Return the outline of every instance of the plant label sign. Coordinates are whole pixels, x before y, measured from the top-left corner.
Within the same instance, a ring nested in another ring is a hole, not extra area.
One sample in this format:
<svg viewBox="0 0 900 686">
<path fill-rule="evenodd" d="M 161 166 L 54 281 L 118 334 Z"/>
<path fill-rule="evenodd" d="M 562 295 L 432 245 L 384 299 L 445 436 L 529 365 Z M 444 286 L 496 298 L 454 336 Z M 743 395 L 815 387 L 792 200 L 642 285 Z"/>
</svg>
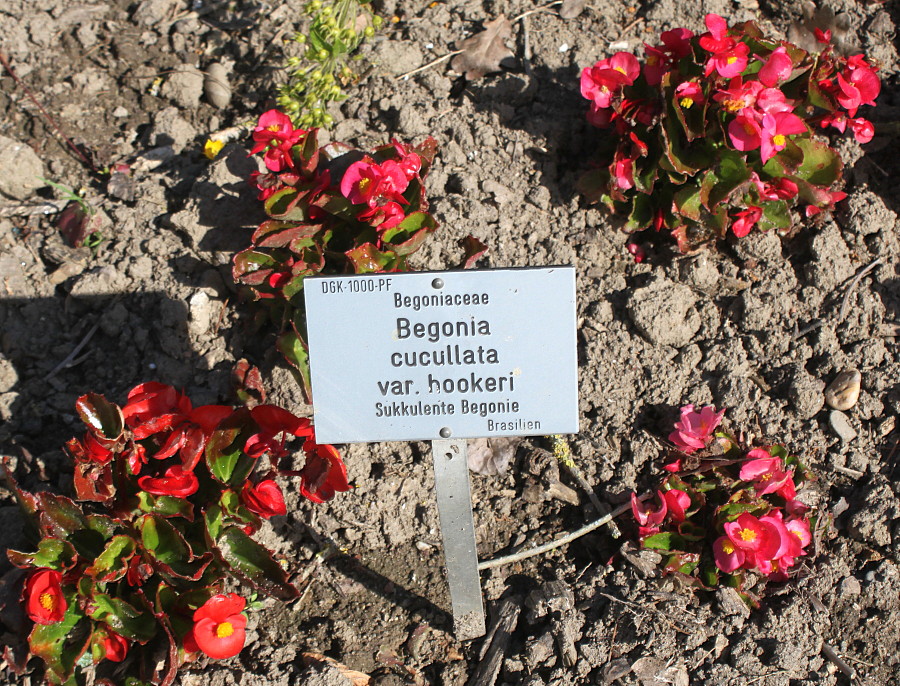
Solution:
<svg viewBox="0 0 900 686">
<path fill-rule="evenodd" d="M 304 282 L 316 436 L 321 443 L 339 443 L 578 433 L 578 418 L 574 267 L 562 267 L 310 277 Z"/>
<path fill-rule="evenodd" d="M 316 440 L 323 443 L 431 440 L 434 463 L 435 486 L 456 635 L 462 641 L 486 634 L 468 471 L 465 438 L 578 432 L 575 326 L 575 275 L 572 266 L 476 271 L 386 274 L 307 278 L 305 293 Z"/>
</svg>

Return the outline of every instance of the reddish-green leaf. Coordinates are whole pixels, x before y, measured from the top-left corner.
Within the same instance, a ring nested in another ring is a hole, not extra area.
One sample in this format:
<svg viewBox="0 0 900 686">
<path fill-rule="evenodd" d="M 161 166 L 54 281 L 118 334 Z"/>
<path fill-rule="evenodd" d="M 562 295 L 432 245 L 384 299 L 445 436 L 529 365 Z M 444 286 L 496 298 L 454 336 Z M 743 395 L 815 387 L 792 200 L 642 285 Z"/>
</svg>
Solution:
<svg viewBox="0 0 900 686">
<path fill-rule="evenodd" d="M 87 523 L 80 507 L 69 498 L 41 491 L 37 496 L 40 524 L 43 535 L 66 539 L 73 533 L 87 528 Z"/>
<path fill-rule="evenodd" d="M 824 142 L 811 138 L 802 138 L 794 141 L 803 154 L 803 160 L 796 172 L 797 177 L 816 185 L 825 186 L 831 186 L 841 178 L 842 162 L 839 154 Z"/>
<path fill-rule="evenodd" d="M 212 434 L 206 448 L 206 462 L 213 476 L 223 484 L 242 485 L 255 465 L 255 459 L 248 456 L 243 452 L 243 447 L 250 434 L 252 423 L 249 412 L 246 408 L 241 408 L 224 420 Z"/>
<path fill-rule="evenodd" d="M 288 580 L 287 573 L 266 549 L 237 527 L 226 527 L 217 539 L 217 548 L 223 559 L 236 574 L 261 591 L 283 600 L 289 600 L 298 596 L 299 592 Z"/>
<path fill-rule="evenodd" d="M 113 537 L 107 544 L 103 552 L 97 557 L 92 565 L 85 570 L 85 574 L 90 575 L 99 582 L 112 582 L 121 579 L 127 571 L 128 564 L 136 549 L 136 543 L 134 539 L 125 535 L 119 535 Z"/>
<path fill-rule="evenodd" d="M 288 331 L 279 336 L 276 340 L 276 347 L 292 367 L 307 401 L 311 400 L 311 383 L 309 367 L 308 349 L 301 337 L 294 331 Z"/>
<path fill-rule="evenodd" d="M 47 568 L 59 571 L 64 571 L 72 568 L 78 559 L 74 547 L 66 541 L 50 537 L 45 537 L 38 543 L 38 550 L 34 553 L 24 553 L 13 550 L 7 550 L 7 556 L 11 563 L 20 568 L 35 567 Z"/>
<path fill-rule="evenodd" d="M 102 593 L 94 593 L 88 605 L 89 616 L 96 621 L 102 621 L 115 631 L 124 637 L 142 644 L 147 643 L 156 633 L 156 621 L 152 613 L 146 610 L 140 610 L 124 600 Z"/>
<path fill-rule="evenodd" d="M 156 567 L 164 574 L 178 579 L 199 580 L 211 560 L 209 553 L 195 557 L 189 545 L 180 532 L 167 519 L 154 515 L 145 515 L 140 521 L 139 526 L 144 547 L 153 556 Z"/>
<path fill-rule="evenodd" d="M 60 622 L 46 625 L 36 624 L 28 638 L 31 653 L 44 661 L 48 669 L 47 677 L 50 683 L 59 684 L 67 682 L 74 672 L 75 665 L 90 644 L 90 627 L 79 607 L 75 594 L 67 594 L 66 598 L 68 606 L 66 613 Z"/>
<path fill-rule="evenodd" d="M 181 517 L 189 521 L 193 521 L 194 515 L 194 507 L 187 499 L 164 495 L 156 496 L 141 490 L 137 495 L 139 503 L 138 506 L 142 512 L 156 514 L 166 517 Z"/>
<path fill-rule="evenodd" d="M 124 420 L 121 409 L 117 405 L 106 400 L 102 394 L 89 393 L 80 397 L 76 401 L 76 409 L 81 419 L 98 438 L 105 438 L 115 442 L 120 438 L 124 430 Z"/>
<path fill-rule="evenodd" d="M 379 251 L 373 243 L 366 243 L 344 253 L 354 268 L 356 273 L 376 273 L 384 271 L 390 266 L 395 257 L 392 253 Z"/>
</svg>

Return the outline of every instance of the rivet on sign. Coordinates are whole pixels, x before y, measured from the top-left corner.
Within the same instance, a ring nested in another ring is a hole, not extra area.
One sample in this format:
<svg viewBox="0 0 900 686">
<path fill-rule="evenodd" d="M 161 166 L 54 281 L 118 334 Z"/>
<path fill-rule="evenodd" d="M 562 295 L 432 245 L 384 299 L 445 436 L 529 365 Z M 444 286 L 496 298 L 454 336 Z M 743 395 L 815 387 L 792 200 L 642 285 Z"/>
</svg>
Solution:
<svg viewBox="0 0 900 686">
<path fill-rule="evenodd" d="M 439 433 L 441 437 L 446 439 L 450 437 L 452 433 L 450 428 L 448 427 L 444 427 L 442 428 L 441 428 Z"/>
<path fill-rule="evenodd" d="M 435 289 L 439 289 L 443 288 L 444 284 L 444 281 L 440 278 L 435 278 L 432 282 L 431 286 Z"/>
</svg>

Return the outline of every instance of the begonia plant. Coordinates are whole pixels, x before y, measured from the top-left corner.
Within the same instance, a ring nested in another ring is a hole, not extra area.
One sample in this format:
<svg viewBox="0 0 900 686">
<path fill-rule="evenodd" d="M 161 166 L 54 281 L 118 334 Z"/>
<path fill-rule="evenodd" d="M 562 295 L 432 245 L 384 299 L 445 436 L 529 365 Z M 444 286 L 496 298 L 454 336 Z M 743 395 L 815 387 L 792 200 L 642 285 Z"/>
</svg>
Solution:
<svg viewBox="0 0 900 686">
<path fill-rule="evenodd" d="M 251 246 L 234 256 L 233 279 L 247 288 L 252 298 L 266 305 L 279 331 L 277 346 L 296 373 L 305 392 L 309 398 L 309 380 L 303 304 L 303 288 L 306 277 L 319 274 L 352 274 L 409 271 L 408 259 L 438 226 L 429 210 L 423 182 L 438 148 L 432 137 L 415 147 L 394 140 L 367 153 L 337 141 L 319 148 L 316 129 L 295 129 L 289 117 L 275 109 L 262 114 L 252 136 L 256 144 L 252 153 L 262 153 L 267 172 L 252 176 L 268 217 L 251 236 Z M 462 241 L 467 266 L 486 248 L 471 237 Z"/>
<path fill-rule="evenodd" d="M 600 201 L 613 212 L 625 216 L 625 232 L 664 231 L 671 233 L 683 253 L 725 237 L 729 232 L 742 239 L 755 230 L 788 233 L 796 229 L 800 217 L 813 217 L 847 196 L 840 188 L 842 163 L 839 153 L 817 134 L 832 129 L 851 132 L 861 144 L 873 138 L 873 125 L 858 114 L 861 107 L 874 104 L 881 88 L 875 66 L 860 54 L 848 57 L 836 54 L 825 31 L 817 34 L 821 52 L 808 52 L 788 42 L 767 37 L 753 21 L 729 27 L 722 16 L 707 14 L 705 32 L 699 35 L 681 27 L 661 33 L 660 44 L 646 45 L 643 63 L 632 53 L 619 52 L 582 70 L 581 93 L 591 103 L 587 119 L 595 127 L 616 133 L 599 137 L 601 164 L 581 178 L 580 187 L 590 202 Z M 639 262 L 644 253 L 637 246 L 630 250 Z"/>
<path fill-rule="evenodd" d="M 751 448 L 744 446 L 735 436 L 719 427 L 725 411 L 708 406 L 696 411 L 693 404 L 681 408 L 681 416 L 669 438 L 675 446 L 676 458 L 663 467 L 670 474 L 663 479 L 653 498 L 645 502 L 632 493 L 632 511 L 636 521 L 641 547 L 658 551 L 663 555 L 663 573 L 677 576 L 693 587 L 710 590 L 720 584 L 733 586 L 750 607 L 757 606 L 763 588 L 768 581 L 785 581 L 793 574 L 800 559 L 808 554 L 816 521 L 810 507 L 797 498 L 798 489 L 813 477 L 796 456 L 780 445 Z M 749 576 L 761 582 L 750 591 Z"/>
<path fill-rule="evenodd" d="M 244 647 L 248 597 L 260 592 L 285 601 L 299 596 L 286 565 L 252 537 L 266 518 L 287 513 L 279 476 L 298 475 L 301 494 L 318 504 L 349 488 L 345 466 L 332 446 L 316 444 L 312 423 L 274 405 L 259 404 L 251 409 L 217 405 L 193 406 L 189 398 L 172 387 L 151 381 L 133 388 L 122 407 L 93 392 L 78 398 L 75 408 L 87 429 L 83 437 L 71 439 L 65 446 L 74 463 L 74 498 L 48 492 L 30 493 L 20 489 L 7 469 L 6 475 L 26 516 L 33 551 L 7 551 L 11 562 L 27 572 L 22 592 L 23 609 L 34 625 L 28 636 L 30 654 L 42 658 L 50 684 L 80 684 L 78 672 L 92 664 L 127 661 L 125 673 L 142 682 L 171 685 L 179 665 L 202 654 L 215 659 L 231 658 Z M 288 441 L 301 440 L 302 465 L 296 465 Z"/>
</svg>

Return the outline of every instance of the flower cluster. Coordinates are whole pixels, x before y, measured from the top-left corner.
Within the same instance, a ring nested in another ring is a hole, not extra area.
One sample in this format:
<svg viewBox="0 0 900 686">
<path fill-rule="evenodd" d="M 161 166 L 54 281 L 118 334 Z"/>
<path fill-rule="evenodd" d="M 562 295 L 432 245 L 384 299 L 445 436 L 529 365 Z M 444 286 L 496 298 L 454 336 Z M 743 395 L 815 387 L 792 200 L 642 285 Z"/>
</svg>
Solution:
<svg viewBox="0 0 900 686">
<path fill-rule="evenodd" d="M 698 36 L 683 28 L 662 32 L 660 45 L 646 45 L 643 65 L 634 55 L 622 51 L 582 71 L 580 92 L 591 103 L 587 121 L 600 129 L 614 128 L 616 136 L 603 138 L 602 166 L 582 176 L 580 187 L 591 201 L 601 201 L 613 211 L 627 216 L 625 231 L 668 230 L 685 253 L 731 232 L 740 239 L 755 229 L 788 232 L 794 224 L 797 209 L 809 218 L 846 197 L 836 186 L 841 177 L 841 160 L 836 151 L 812 135 L 818 128 L 850 129 L 861 144 L 873 137 L 872 123 L 856 114 L 861 106 L 874 104 L 881 85 L 874 68 L 861 54 L 846 58 L 835 54 L 823 32 L 821 53 L 809 53 L 790 43 L 767 39 L 752 21 L 730 28 L 720 15 L 706 15 L 707 31 Z"/>
<path fill-rule="evenodd" d="M 309 383 L 301 289 L 307 276 L 325 273 L 337 274 L 408 271 L 408 259 L 438 227 L 428 208 L 423 182 L 438 148 L 431 137 L 415 148 L 395 141 L 366 153 L 338 141 L 318 148 L 315 129 L 295 129 L 288 116 L 274 109 L 262 114 L 252 135 L 255 142 L 254 153 L 263 153 L 267 171 L 252 178 L 269 219 L 263 222 L 251 237 L 251 246 L 233 257 L 233 278 L 247 290 L 252 298 L 268 306 L 272 321 L 281 329 L 277 346 L 297 374 L 304 390 L 309 397 Z M 466 266 L 486 248 L 470 237 L 464 244 Z"/>
<path fill-rule="evenodd" d="M 753 572 L 770 580 L 786 580 L 791 569 L 807 551 L 812 538 L 810 508 L 797 499 L 797 488 L 812 477 L 795 456 L 790 456 L 782 446 L 746 449 L 731 435 L 717 429 L 724 412 L 709 406 L 697 412 L 689 405 L 682 408 L 680 420 L 670 438 L 678 448 L 678 458 L 664 468 L 671 473 L 657 491 L 652 503 L 643 501 L 632 493 L 632 510 L 637 523 L 642 547 L 660 550 L 665 554 L 665 572 L 678 575 L 700 588 L 712 588 L 725 576 L 749 604 L 754 605 L 757 599 L 744 589 L 745 573 Z M 720 451 L 711 456 L 712 447 Z"/>
<path fill-rule="evenodd" d="M 279 87 L 278 104 L 302 127 L 331 126 L 333 117 L 324 110 L 329 102 L 340 101 L 346 98 L 341 87 L 352 83 L 357 77 L 348 63 L 363 41 L 373 36 L 383 20 L 372 12 L 370 0 L 308 0 L 303 10 L 313 17 L 306 32 L 297 32 L 293 40 L 306 47 L 303 57 L 288 57 L 287 64 L 289 72 L 287 82 Z"/>
<path fill-rule="evenodd" d="M 249 409 L 218 405 L 193 406 L 189 398 L 172 387 L 151 381 L 133 388 L 122 408 L 93 392 L 77 399 L 76 408 L 87 429 L 83 437 L 70 439 L 66 447 L 74 462 L 75 500 L 47 492 L 32 494 L 20 489 L 7 471 L 7 477 L 33 529 L 35 552 L 7 551 L 12 563 L 28 572 L 22 594 L 23 608 L 35 625 L 28 638 L 30 653 L 45 660 L 51 683 L 68 683 L 77 665 L 133 659 L 135 675 L 146 668 L 146 657 L 167 654 L 166 683 L 170 683 L 180 662 L 200 653 L 216 659 L 231 657 L 243 648 L 246 599 L 223 588 L 236 583 L 284 600 L 298 596 L 283 564 L 252 538 L 265 519 L 286 513 L 285 497 L 277 480 L 278 475 L 299 476 L 301 495 L 318 504 L 349 488 L 345 466 L 333 446 L 316 444 L 311 423 L 276 406 L 262 404 Z M 294 470 L 288 440 L 302 440 L 303 467 Z"/>
</svg>

